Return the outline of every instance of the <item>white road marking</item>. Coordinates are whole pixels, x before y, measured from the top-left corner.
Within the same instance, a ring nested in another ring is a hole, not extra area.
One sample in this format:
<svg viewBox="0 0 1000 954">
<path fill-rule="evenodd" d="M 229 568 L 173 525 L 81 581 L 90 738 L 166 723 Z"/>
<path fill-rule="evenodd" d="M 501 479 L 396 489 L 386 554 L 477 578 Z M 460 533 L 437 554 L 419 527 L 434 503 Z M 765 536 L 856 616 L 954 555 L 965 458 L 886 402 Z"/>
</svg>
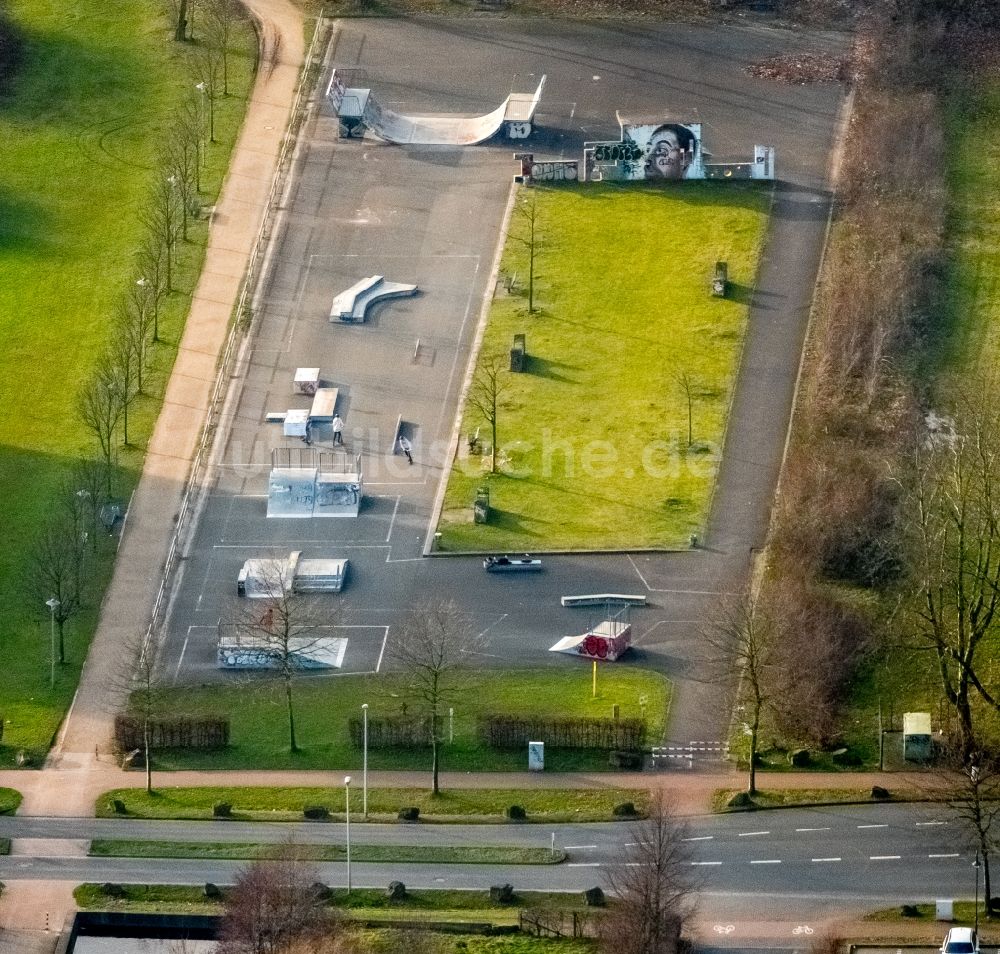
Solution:
<svg viewBox="0 0 1000 954">
<path fill-rule="evenodd" d="M 824 858 L 813 858 L 810 860 L 814 863 L 838 862 L 842 861 L 842 857 L 828 857 Z"/>
<path fill-rule="evenodd" d="M 719 866 L 723 863 L 720 861 L 694 861 L 690 863 L 693 866 Z"/>
<path fill-rule="evenodd" d="M 796 828 L 795 831 L 798 832 L 828 831 L 831 827 L 809 827 L 805 828 Z"/>
<path fill-rule="evenodd" d="M 769 835 L 771 831 L 755 831 L 749 832 L 738 833 L 739 837 L 747 837 L 754 836 Z"/>
<path fill-rule="evenodd" d="M 928 855 L 928 858 L 953 858 L 960 857 L 960 853 L 943 853 L 933 854 L 933 853 Z"/>
<path fill-rule="evenodd" d="M 390 520 L 389 527 L 385 540 L 386 544 L 390 542 L 391 536 L 401 500 L 401 495 L 396 495 L 395 503 L 392 515 Z"/>
<path fill-rule="evenodd" d="M 582 850 L 595 849 L 599 846 L 595 845 L 583 845 L 581 846 L 563 846 L 564 850 Z"/>
<path fill-rule="evenodd" d="M 776 859 L 766 859 L 762 860 L 751 860 L 750 863 L 751 865 L 772 864 L 780 864 L 782 860 Z"/>
<path fill-rule="evenodd" d="M 869 860 L 875 861 L 876 860 L 899 860 L 901 856 L 897 855 L 882 855 L 878 856 L 870 856 Z"/>
<path fill-rule="evenodd" d="M 601 863 L 594 862 L 590 863 L 570 863 L 566 866 L 571 867 L 599 867 Z"/>
<path fill-rule="evenodd" d="M 379 654 L 375 669 L 375 673 L 379 673 L 380 669 L 387 644 L 389 626 L 385 626 L 384 629 L 385 630 L 381 648 Z"/>
<path fill-rule="evenodd" d="M 947 823 L 943 821 L 928 821 L 926 822 L 917 822 L 915 823 L 917 827 L 942 826 Z"/>
<path fill-rule="evenodd" d="M 688 842 L 692 842 L 709 840 L 713 840 L 715 836 L 698 836 L 694 837 L 688 837 L 681 840 Z"/>
<path fill-rule="evenodd" d="M 888 824 L 867 824 L 863 825 L 858 825 L 857 828 L 860 829 L 870 829 L 885 828 L 889 827 Z"/>
</svg>

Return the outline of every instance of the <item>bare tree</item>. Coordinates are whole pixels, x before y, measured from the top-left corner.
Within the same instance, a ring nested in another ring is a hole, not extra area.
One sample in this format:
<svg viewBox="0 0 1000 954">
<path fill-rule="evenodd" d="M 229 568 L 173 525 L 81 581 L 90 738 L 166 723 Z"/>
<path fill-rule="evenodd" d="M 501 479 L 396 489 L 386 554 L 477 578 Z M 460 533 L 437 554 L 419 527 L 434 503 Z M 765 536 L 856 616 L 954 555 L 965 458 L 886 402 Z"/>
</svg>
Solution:
<svg viewBox="0 0 1000 954">
<path fill-rule="evenodd" d="M 173 268 L 177 241 L 180 237 L 183 226 L 183 212 L 177 187 L 177 181 L 171 170 L 168 157 L 163 157 L 158 167 L 154 186 L 149 203 L 139 215 L 151 235 L 156 237 L 164 251 L 164 283 L 167 295 L 172 291 Z"/>
<path fill-rule="evenodd" d="M 498 419 L 499 413 L 499 406 L 509 386 L 504 360 L 500 355 L 490 355 L 484 357 L 479 363 L 472 382 L 468 398 L 469 404 L 480 414 L 491 430 L 491 473 L 496 473 Z"/>
<path fill-rule="evenodd" d="M 688 446 L 690 447 L 693 442 L 693 403 L 695 394 L 694 387 L 694 383 L 689 373 L 685 370 L 680 372 L 677 376 L 677 382 L 680 387 L 686 402 L 688 426 Z"/>
<path fill-rule="evenodd" d="M 509 238 L 524 248 L 528 257 L 528 310 L 531 315 L 534 311 L 534 285 L 536 257 L 541 238 L 539 224 L 539 211 L 536 192 L 530 189 L 515 200 L 514 215 L 518 227 L 509 233 Z"/>
<path fill-rule="evenodd" d="M 161 305 L 167 294 L 166 277 L 167 249 L 159 235 L 151 232 L 146 237 L 138 252 L 136 261 L 140 276 L 136 281 L 136 286 L 145 294 L 145 306 L 152 315 L 152 340 L 157 343 L 160 339 L 158 325 Z"/>
<path fill-rule="evenodd" d="M 115 378 L 115 372 L 111 362 L 105 357 L 95 370 L 94 374 L 84 386 L 78 399 L 78 409 L 82 421 L 94 434 L 97 439 L 105 465 L 107 495 L 111 494 L 111 477 L 115 456 L 114 437 L 123 413 L 121 393 Z"/>
<path fill-rule="evenodd" d="M 135 282 L 130 289 L 119 312 L 119 325 L 122 335 L 122 344 L 130 349 L 134 355 L 136 389 L 138 394 L 144 394 L 144 373 L 149 360 L 149 349 L 151 344 L 153 327 L 153 305 L 147 285 L 141 285 Z"/>
<path fill-rule="evenodd" d="M 335 922 L 325 905 L 317 870 L 314 865 L 304 860 L 294 844 L 286 844 L 279 847 L 272 858 L 254 862 L 240 871 L 232 889 L 226 893 L 225 909 L 220 930 L 219 954 L 282 954 L 296 942 L 307 942 L 311 951 L 312 943 L 332 934 Z"/>
<path fill-rule="evenodd" d="M 87 537 L 81 512 L 69 501 L 53 509 L 46 523 L 33 540 L 29 551 L 25 590 L 34 608 L 43 613 L 41 607 L 53 597 L 57 602 L 49 609 L 57 631 L 58 663 L 65 664 L 65 627 L 83 608 Z"/>
<path fill-rule="evenodd" d="M 206 12 L 206 29 L 209 43 L 217 50 L 220 60 L 222 80 L 222 95 L 228 96 L 228 60 L 230 39 L 234 23 L 241 13 L 241 6 L 234 0 L 208 0 Z"/>
<path fill-rule="evenodd" d="M 248 599 L 242 605 L 231 622 L 220 624 L 236 630 L 238 635 L 262 650 L 271 658 L 283 684 L 287 716 L 290 752 L 298 752 L 294 703 L 294 686 L 297 675 L 308 666 L 307 656 L 324 638 L 323 629 L 336 624 L 336 611 L 322 604 L 318 598 L 294 592 L 283 571 L 264 572 L 262 588 L 266 594 L 263 598 Z"/>
<path fill-rule="evenodd" d="M 986 684 L 978 653 L 994 627 L 1000 608 L 1000 426 L 986 414 L 977 411 L 968 413 L 960 424 L 961 435 L 918 453 L 911 516 L 912 581 L 918 598 L 903 618 L 904 633 L 919 647 L 928 648 L 935 654 L 944 695 L 956 713 L 967 753 L 973 750 L 976 738 L 972 700 L 974 693 L 996 711 L 1000 711 L 1000 693 Z"/>
<path fill-rule="evenodd" d="M 222 57 L 220 51 L 210 44 L 201 48 L 195 60 L 195 70 L 199 83 L 203 89 L 208 108 L 209 141 L 215 143 L 215 102 L 220 94 L 222 67 Z"/>
<path fill-rule="evenodd" d="M 468 689 L 470 678 L 466 657 L 482 644 L 472 627 L 472 621 L 451 601 L 423 603 L 414 607 L 387 645 L 387 653 L 403 670 L 408 682 L 407 692 L 416 701 L 418 710 L 429 720 L 432 755 L 432 787 L 434 795 L 439 794 L 440 751 L 443 740 L 443 713 L 446 706 Z"/>
<path fill-rule="evenodd" d="M 194 215 L 199 204 L 198 195 L 200 181 L 199 154 L 200 133 L 195 113 L 183 109 L 174 117 L 165 151 L 166 163 L 177 194 L 180 211 L 181 239 L 188 241 L 188 222 Z"/>
<path fill-rule="evenodd" d="M 691 875 L 690 852 L 685 827 L 673 814 L 662 793 L 657 793 L 651 803 L 648 820 L 632 826 L 620 864 L 608 867 L 606 877 L 610 892 L 616 896 L 616 903 L 601 924 L 602 949 L 612 954 L 675 954 L 679 949 L 681 932 L 685 923 L 693 915 L 695 886 Z"/>
<path fill-rule="evenodd" d="M 128 422 L 129 409 L 139 392 L 139 384 L 141 373 L 137 350 L 136 334 L 132 315 L 124 302 L 119 308 L 116 318 L 114 344 L 110 356 L 113 386 L 116 388 L 121 409 L 122 443 L 127 446 L 129 442 Z"/>
<path fill-rule="evenodd" d="M 174 0 L 174 40 L 181 43 L 187 39 L 188 17 L 188 8 L 189 0 Z"/>
<path fill-rule="evenodd" d="M 108 476 L 106 463 L 101 458 L 91 457 L 78 461 L 74 466 L 64 485 L 64 492 L 67 496 L 72 495 L 78 510 L 85 514 L 88 534 L 92 551 L 97 549 L 100 513 L 107 499 Z"/>
<path fill-rule="evenodd" d="M 765 714 L 774 708 L 774 701 L 785 661 L 777 643 L 775 628 L 756 595 L 748 590 L 735 600 L 724 606 L 718 619 L 703 635 L 710 657 L 707 673 L 712 680 L 734 688 L 738 711 L 742 711 L 749 738 L 748 794 L 756 795 L 756 771 L 761 721 Z"/>
<path fill-rule="evenodd" d="M 976 855 L 983 868 L 986 909 L 988 915 L 992 914 L 991 872 L 990 861 L 1000 833 L 1000 761 L 997 756 L 978 747 L 969 752 L 964 751 L 964 740 L 960 739 L 958 745 L 946 748 L 940 760 L 945 796 L 962 834 L 962 839 Z M 939 790 L 934 792 L 935 797 L 941 797 Z"/>
</svg>

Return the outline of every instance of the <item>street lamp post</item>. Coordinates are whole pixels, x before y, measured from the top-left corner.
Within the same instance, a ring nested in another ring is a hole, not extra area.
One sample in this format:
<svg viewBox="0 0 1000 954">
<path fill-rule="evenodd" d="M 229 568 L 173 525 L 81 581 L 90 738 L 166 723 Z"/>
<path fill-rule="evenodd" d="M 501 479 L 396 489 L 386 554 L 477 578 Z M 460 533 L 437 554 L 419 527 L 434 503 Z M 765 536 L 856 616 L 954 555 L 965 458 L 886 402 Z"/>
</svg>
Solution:
<svg viewBox="0 0 1000 954">
<path fill-rule="evenodd" d="M 368 703 L 362 704 L 363 718 L 363 816 L 366 820 L 368 816 L 367 797 L 368 785 Z"/>
<path fill-rule="evenodd" d="M 350 790 L 351 776 L 344 776 L 345 796 L 346 840 L 347 887 L 347 893 L 350 894 L 351 888 L 351 857 L 350 834 L 350 811 L 349 794 Z"/>
<path fill-rule="evenodd" d="M 50 689 L 54 689 L 55 677 L 55 615 L 56 609 L 60 607 L 61 602 L 54 596 L 45 602 L 50 610 Z"/>
<path fill-rule="evenodd" d="M 979 875 L 981 864 L 980 853 L 977 849 L 973 866 L 975 870 L 975 893 L 974 916 L 974 928 L 978 938 L 979 910 Z"/>
</svg>

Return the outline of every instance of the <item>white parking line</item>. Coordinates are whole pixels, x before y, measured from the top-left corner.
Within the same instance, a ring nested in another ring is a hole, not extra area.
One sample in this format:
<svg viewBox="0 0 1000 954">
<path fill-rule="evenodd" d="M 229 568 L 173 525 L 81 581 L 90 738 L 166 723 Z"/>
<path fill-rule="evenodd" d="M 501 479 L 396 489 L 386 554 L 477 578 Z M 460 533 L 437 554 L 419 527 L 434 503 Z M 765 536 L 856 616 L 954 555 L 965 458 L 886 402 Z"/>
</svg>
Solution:
<svg viewBox="0 0 1000 954">
<path fill-rule="evenodd" d="M 738 833 L 739 837 L 745 837 L 756 836 L 769 835 L 771 831 L 755 831 L 749 832 Z"/>
<path fill-rule="evenodd" d="M 869 860 L 875 861 L 878 860 L 899 860 L 901 856 L 897 855 L 882 855 L 878 856 L 870 856 Z"/>
<path fill-rule="evenodd" d="M 955 858 L 960 857 L 960 853 L 941 853 L 935 854 L 933 853 L 928 855 L 928 858 Z"/>
<path fill-rule="evenodd" d="M 813 858 L 810 860 L 814 863 L 841 862 L 842 858 L 840 857 L 827 857 L 825 858 Z"/>
<path fill-rule="evenodd" d="M 764 860 L 751 860 L 750 863 L 752 865 L 775 864 L 780 864 L 782 860 L 776 859 L 768 859 Z"/>
</svg>

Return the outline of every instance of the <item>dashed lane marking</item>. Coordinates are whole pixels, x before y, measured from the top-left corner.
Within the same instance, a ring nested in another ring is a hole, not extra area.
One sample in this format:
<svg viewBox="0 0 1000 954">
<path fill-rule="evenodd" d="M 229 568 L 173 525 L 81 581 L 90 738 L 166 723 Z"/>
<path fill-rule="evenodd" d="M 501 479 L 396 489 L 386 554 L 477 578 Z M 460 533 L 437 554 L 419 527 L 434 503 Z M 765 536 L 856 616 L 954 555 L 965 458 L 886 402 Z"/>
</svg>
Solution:
<svg viewBox="0 0 1000 954">
<path fill-rule="evenodd" d="M 810 860 L 814 863 L 827 863 L 838 862 L 842 861 L 842 857 L 827 857 L 823 858 L 813 858 Z"/>
<path fill-rule="evenodd" d="M 870 856 L 869 860 L 875 861 L 888 860 L 899 860 L 901 856 L 899 855 L 879 855 L 875 856 Z"/>
<path fill-rule="evenodd" d="M 723 863 L 720 861 L 694 861 L 690 863 L 693 866 L 719 866 Z"/>
<path fill-rule="evenodd" d="M 931 853 L 933 854 L 928 854 L 928 858 L 934 859 L 947 858 L 955 858 L 960 857 L 960 853 Z"/>
<path fill-rule="evenodd" d="M 753 831 L 751 832 L 746 832 L 738 833 L 739 837 L 761 836 L 770 834 L 770 831 Z"/>
<path fill-rule="evenodd" d="M 752 865 L 763 865 L 778 864 L 782 863 L 780 859 L 766 859 L 762 860 L 751 860 L 750 863 Z"/>
<path fill-rule="evenodd" d="M 681 840 L 688 842 L 693 842 L 709 840 L 713 840 L 714 836 L 709 835 L 707 836 L 700 836 L 688 837 Z"/>
<path fill-rule="evenodd" d="M 914 824 L 918 827 L 941 826 L 947 824 L 943 821 L 927 821 L 925 822 L 917 822 Z"/>
<path fill-rule="evenodd" d="M 868 829 L 889 828 L 888 824 L 865 824 L 863 825 L 858 825 L 857 828 L 860 829 Z"/>
<path fill-rule="evenodd" d="M 796 828 L 795 831 L 800 832 L 828 831 L 831 827 L 808 827 L 804 828 Z"/>
</svg>

